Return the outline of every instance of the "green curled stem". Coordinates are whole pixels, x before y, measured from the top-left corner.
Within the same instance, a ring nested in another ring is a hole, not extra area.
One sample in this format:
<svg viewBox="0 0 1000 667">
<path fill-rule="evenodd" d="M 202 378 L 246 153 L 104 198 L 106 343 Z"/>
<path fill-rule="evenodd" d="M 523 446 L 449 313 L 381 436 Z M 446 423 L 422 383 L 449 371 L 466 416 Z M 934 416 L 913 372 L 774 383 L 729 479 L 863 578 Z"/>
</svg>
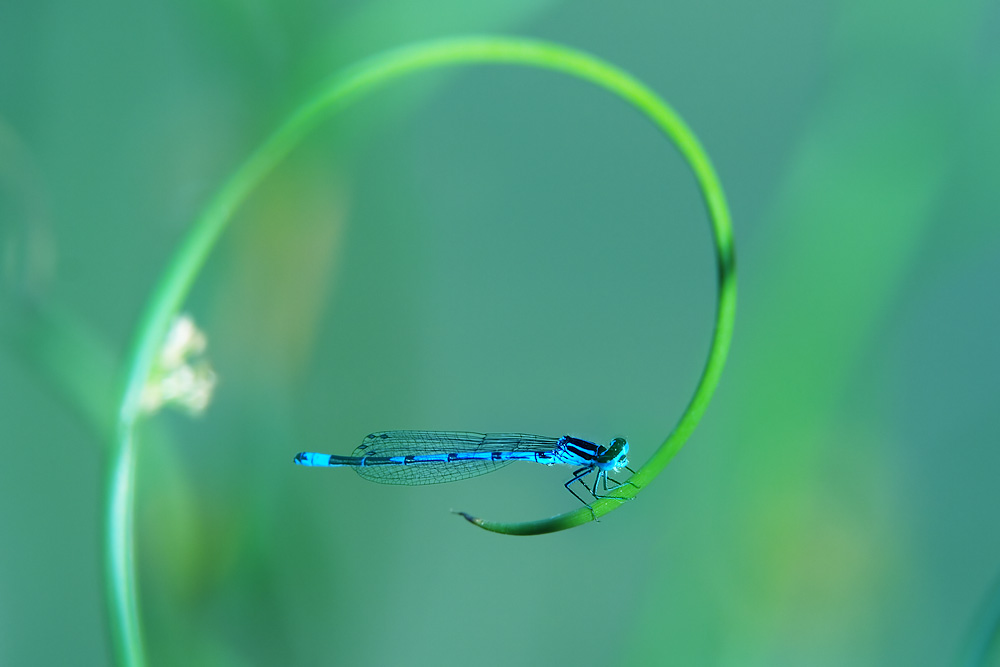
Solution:
<svg viewBox="0 0 1000 667">
<path fill-rule="evenodd" d="M 616 94 L 649 117 L 675 144 L 692 167 L 700 185 L 712 220 L 719 270 L 719 300 L 712 348 L 696 392 L 674 431 L 631 481 L 615 493 L 623 499 L 631 497 L 661 471 L 681 447 L 703 414 L 720 375 L 731 336 L 735 302 L 735 279 L 730 221 L 721 186 L 698 141 L 675 112 L 644 85 L 622 71 L 584 53 L 550 43 L 502 37 L 467 37 L 421 43 L 382 54 L 344 70 L 309 99 L 237 169 L 199 215 L 156 287 L 138 327 L 128 361 L 110 463 L 106 512 L 106 551 L 107 583 L 116 658 L 120 664 L 145 665 L 145 657 L 139 612 L 134 555 L 135 427 L 141 414 L 140 398 L 153 370 L 158 350 L 207 258 L 234 213 L 266 175 L 319 123 L 348 103 L 404 75 L 426 69 L 476 63 L 517 64 L 558 71 L 586 80 Z M 614 498 L 594 502 L 593 511 L 585 509 L 533 522 L 506 524 L 466 517 L 484 529 L 511 534 L 541 534 L 575 526 L 607 513 L 623 502 Z"/>
<path fill-rule="evenodd" d="M 590 507 L 530 522 L 505 523 L 484 520 L 462 512 L 458 513 L 476 526 L 495 532 L 514 535 L 535 535 L 563 530 L 597 519 L 632 499 L 665 468 L 689 438 L 704 414 L 718 384 L 730 346 L 735 318 L 736 296 L 735 257 L 731 222 L 722 187 L 706 154 L 695 136 L 678 115 L 652 91 L 625 72 L 585 54 L 557 47 L 545 46 L 558 51 L 558 55 L 541 61 L 525 58 L 511 61 L 536 65 L 564 72 L 589 81 L 617 95 L 650 118 L 675 144 L 694 172 L 708 210 L 713 236 L 717 269 L 717 300 L 714 330 L 707 360 L 693 395 L 676 426 L 648 461 L 628 481 L 605 498 L 595 501 Z"/>
</svg>

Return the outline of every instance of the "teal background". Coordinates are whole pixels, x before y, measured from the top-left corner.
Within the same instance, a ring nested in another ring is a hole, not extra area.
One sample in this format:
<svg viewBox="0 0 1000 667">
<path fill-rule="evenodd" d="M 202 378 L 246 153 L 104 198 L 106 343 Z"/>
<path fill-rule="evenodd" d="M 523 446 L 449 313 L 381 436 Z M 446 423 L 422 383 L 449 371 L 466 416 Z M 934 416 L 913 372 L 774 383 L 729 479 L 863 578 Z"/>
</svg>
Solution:
<svg viewBox="0 0 1000 667">
<path fill-rule="evenodd" d="M 7 3 L 0 5 L 0 410 L 5 455 L 0 478 L 0 664 L 107 664 L 111 658 L 101 547 L 106 468 L 120 367 L 144 303 L 188 226 L 218 186 L 315 87 L 349 62 L 413 40 L 472 32 L 503 32 L 557 41 L 591 52 L 641 78 L 684 115 L 713 158 L 733 212 L 741 284 L 734 346 L 719 390 L 696 434 L 671 466 L 634 501 L 596 523 L 545 537 L 487 535 L 448 512 L 453 508 L 496 520 L 530 520 L 574 508 L 561 470 L 516 465 L 475 481 L 421 488 L 375 486 L 346 471 L 297 469 L 290 459 L 300 448 L 348 454 L 370 430 L 405 428 L 571 433 L 601 441 L 625 434 L 641 464 L 669 432 L 691 394 L 707 352 L 715 295 L 711 239 L 700 196 L 686 165 L 648 121 L 594 86 L 548 72 L 491 65 L 417 76 L 362 100 L 309 137 L 240 210 L 185 307 L 205 332 L 219 385 L 204 416 L 165 410 L 142 424 L 136 523 L 141 615 L 150 665 L 417 664 L 939 665 L 953 663 L 973 642 L 999 575 L 1000 225 L 1000 8 L 989 2 L 660 3 L 547 2 Z"/>
</svg>

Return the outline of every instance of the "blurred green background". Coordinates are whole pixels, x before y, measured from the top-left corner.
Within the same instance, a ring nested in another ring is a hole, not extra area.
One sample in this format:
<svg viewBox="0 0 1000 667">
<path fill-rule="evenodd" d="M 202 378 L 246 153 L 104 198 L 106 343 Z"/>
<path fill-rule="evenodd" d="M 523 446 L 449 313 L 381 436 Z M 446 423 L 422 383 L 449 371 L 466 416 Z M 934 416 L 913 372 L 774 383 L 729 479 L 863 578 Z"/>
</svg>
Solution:
<svg viewBox="0 0 1000 667">
<path fill-rule="evenodd" d="M 494 520 L 528 520 L 574 508 L 562 470 L 518 465 L 473 481 L 424 488 L 380 487 L 346 471 L 297 469 L 290 460 L 299 449 L 348 454 L 369 431 L 402 428 L 571 433 L 601 441 L 625 434 L 640 465 L 670 431 L 695 386 L 711 333 L 715 273 L 706 215 L 689 169 L 650 123 L 606 92 L 548 71 L 482 66 L 412 77 L 354 105 L 308 138 L 240 210 L 185 307 L 204 331 L 219 385 L 205 415 L 166 410 L 142 424 L 136 524 L 142 619 L 150 665 L 411 664 L 939 665 L 954 662 L 969 644 L 1000 571 L 1000 346 L 1000 6 L 995 2 L 630 2 L 482 1 L 31 3 L 0 4 L 0 413 L 5 455 L 0 474 L 0 664 L 106 664 L 112 660 L 103 583 L 102 515 L 116 383 L 143 304 L 194 216 L 241 161 L 316 87 L 345 64 L 415 39 L 496 31 L 558 41 L 602 57 L 640 77 L 679 111 L 703 141 L 727 190 L 736 232 L 741 294 L 733 350 L 717 396 L 684 452 L 638 499 L 596 523 L 546 537 L 516 538 L 487 534 L 448 512 L 458 508 Z"/>
</svg>

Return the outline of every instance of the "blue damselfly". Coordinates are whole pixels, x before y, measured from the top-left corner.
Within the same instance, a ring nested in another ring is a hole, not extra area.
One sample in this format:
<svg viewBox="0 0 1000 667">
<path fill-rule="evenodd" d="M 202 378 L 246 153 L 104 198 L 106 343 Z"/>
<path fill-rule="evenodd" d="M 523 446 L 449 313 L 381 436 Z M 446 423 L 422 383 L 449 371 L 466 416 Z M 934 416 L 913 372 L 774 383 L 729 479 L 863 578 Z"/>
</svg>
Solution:
<svg viewBox="0 0 1000 667">
<path fill-rule="evenodd" d="M 609 477 L 609 473 L 628 468 L 628 442 L 623 438 L 615 438 L 607 447 L 572 436 L 552 437 L 516 433 L 486 434 L 463 432 L 402 430 L 377 432 L 368 435 L 350 457 L 306 452 L 296 454 L 294 461 L 301 466 L 352 467 L 361 477 L 378 483 L 404 485 L 436 484 L 470 478 L 491 472 L 516 461 L 527 461 L 545 465 L 563 464 L 577 467 L 565 487 L 584 504 L 589 505 L 570 486 L 579 480 L 595 499 L 607 496 L 598 493 L 599 482 L 605 494 L 622 485 Z M 590 488 L 583 479 L 595 471 L 596 475 Z M 608 488 L 608 479 L 616 486 Z"/>
</svg>

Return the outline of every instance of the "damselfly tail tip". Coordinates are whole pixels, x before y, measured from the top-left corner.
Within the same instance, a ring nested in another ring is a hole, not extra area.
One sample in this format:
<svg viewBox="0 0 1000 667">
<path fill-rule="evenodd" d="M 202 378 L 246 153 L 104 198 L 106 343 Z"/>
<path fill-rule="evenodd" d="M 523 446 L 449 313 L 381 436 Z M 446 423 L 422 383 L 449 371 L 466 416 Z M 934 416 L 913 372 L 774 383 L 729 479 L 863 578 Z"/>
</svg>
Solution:
<svg viewBox="0 0 1000 667">
<path fill-rule="evenodd" d="M 461 516 L 474 525 L 481 526 L 483 522 L 482 519 L 473 516 L 465 512 L 461 511 L 452 510 L 452 512 Z"/>
<path fill-rule="evenodd" d="M 300 465 L 310 465 L 308 458 L 308 452 L 300 452 L 294 456 L 294 463 Z"/>
</svg>

